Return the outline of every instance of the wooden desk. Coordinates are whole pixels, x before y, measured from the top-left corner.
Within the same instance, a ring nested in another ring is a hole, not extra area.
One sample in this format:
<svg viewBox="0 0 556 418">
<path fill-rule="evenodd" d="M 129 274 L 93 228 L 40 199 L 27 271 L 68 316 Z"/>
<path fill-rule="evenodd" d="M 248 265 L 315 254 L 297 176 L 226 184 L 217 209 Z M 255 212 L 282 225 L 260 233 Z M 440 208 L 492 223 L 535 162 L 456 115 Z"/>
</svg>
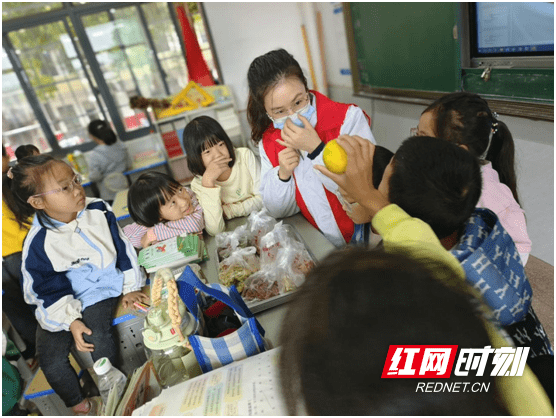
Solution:
<svg viewBox="0 0 556 418">
<path fill-rule="evenodd" d="M 123 174 L 127 176 L 135 173 L 165 165 L 169 163 L 165 159 L 161 159 L 157 157 L 158 158 L 141 160 L 135 163 L 130 170 L 124 172 Z"/>
<path fill-rule="evenodd" d="M 112 207 L 114 213 L 118 222 L 126 219 L 130 217 L 127 205 L 128 190 L 124 190 L 117 193 L 114 199 Z"/>
</svg>

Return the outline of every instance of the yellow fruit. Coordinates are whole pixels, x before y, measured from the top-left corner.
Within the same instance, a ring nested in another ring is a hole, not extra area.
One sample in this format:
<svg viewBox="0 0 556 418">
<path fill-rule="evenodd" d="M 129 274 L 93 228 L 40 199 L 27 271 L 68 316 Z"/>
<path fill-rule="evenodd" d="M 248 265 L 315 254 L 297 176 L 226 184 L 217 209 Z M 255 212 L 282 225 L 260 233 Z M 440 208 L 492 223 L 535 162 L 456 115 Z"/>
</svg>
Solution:
<svg viewBox="0 0 556 418">
<path fill-rule="evenodd" d="M 347 155 L 343 148 L 335 141 L 337 140 L 332 140 L 325 145 L 323 152 L 323 160 L 325 165 L 328 170 L 332 172 L 337 174 L 341 174 L 345 172 L 347 167 Z"/>
</svg>

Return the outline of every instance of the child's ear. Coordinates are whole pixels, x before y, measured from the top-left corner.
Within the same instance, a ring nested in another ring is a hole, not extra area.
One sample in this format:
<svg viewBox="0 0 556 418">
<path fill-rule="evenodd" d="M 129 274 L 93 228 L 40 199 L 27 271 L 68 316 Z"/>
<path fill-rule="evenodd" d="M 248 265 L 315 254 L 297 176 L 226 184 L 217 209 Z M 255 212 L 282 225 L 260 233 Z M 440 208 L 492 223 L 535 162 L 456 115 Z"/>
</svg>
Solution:
<svg viewBox="0 0 556 418">
<path fill-rule="evenodd" d="M 34 209 L 39 210 L 43 210 L 45 206 L 44 200 L 40 197 L 30 197 L 28 201 L 28 202 Z"/>
</svg>

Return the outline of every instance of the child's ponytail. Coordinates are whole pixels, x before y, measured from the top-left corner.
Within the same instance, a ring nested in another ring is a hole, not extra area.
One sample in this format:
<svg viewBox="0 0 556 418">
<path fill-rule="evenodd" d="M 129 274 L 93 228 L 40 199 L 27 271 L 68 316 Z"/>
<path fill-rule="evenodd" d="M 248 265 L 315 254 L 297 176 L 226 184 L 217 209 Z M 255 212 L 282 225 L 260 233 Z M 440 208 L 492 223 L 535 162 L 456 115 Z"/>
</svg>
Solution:
<svg viewBox="0 0 556 418">
<path fill-rule="evenodd" d="M 88 130 L 89 134 L 102 141 L 109 146 L 116 143 L 117 139 L 116 135 L 110 126 L 107 121 L 97 119 L 90 122 L 88 126 Z"/>
<path fill-rule="evenodd" d="M 519 204 L 517 189 L 517 178 L 515 168 L 515 148 L 513 138 L 506 124 L 503 122 L 496 120 L 493 126 L 494 132 L 485 159 L 491 162 L 493 167 L 499 174 L 500 181 L 509 187 L 517 203 Z"/>
<path fill-rule="evenodd" d="M 435 120 L 435 135 L 458 145 L 465 145 L 471 153 L 477 157 L 491 162 L 493 167 L 498 173 L 501 182 L 509 187 L 515 199 L 519 203 L 517 188 L 517 178 L 515 170 L 515 152 L 513 139 L 507 125 L 497 119 L 497 115 L 489 107 L 487 101 L 476 94 L 465 92 L 455 92 L 443 96 L 431 104 L 423 113 L 434 112 Z"/>
<path fill-rule="evenodd" d="M 35 210 L 28 202 L 29 197 L 33 196 L 41 192 L 44 176 L 58 160 L 48 155 L 44 154 L 25 158 L 14 166 L 11 171 L 11 179 L 8 180 L 11 192 L 13 196 L 14 214 L 17 222 L 21 225 L 27 223 L 30 216 L 36 213 L 40 223 L 44 227 L 49 227 L 53 225 L 49 217 L 41 210 Z"/>
<path fill-rule="evenodd" d="M 22 229 L 27 229 L 30 225 L 29 218 L 34 214 L 34 210 L 31 206 L 27 204 L 23 205 L 18 204 L 19 199 L 17 199 L 14 195 L 11 190 L 11 185 L 12 181 L 5 172 L 2 176 L 2 198 L 4 202 L 12 213 L 21 230 Z"/>
</svg>

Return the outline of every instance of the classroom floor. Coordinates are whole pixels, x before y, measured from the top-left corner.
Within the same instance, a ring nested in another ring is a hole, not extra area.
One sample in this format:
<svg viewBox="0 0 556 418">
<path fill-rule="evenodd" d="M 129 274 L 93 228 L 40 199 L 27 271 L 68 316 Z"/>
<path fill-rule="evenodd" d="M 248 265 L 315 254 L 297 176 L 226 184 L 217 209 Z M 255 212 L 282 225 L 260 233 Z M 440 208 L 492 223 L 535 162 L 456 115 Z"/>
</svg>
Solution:
<svg viewBox="0 0 556 418">
<path fill-rule="evenodd" d="M 533 292 L 533 306 L 535 311 L 547 333 L 553 346 L 554 346 L 554 267 L 551 265 L 533 256 L 530 256 L 526 265 L 525 270 L 531 284 Z"/>
</svg>

